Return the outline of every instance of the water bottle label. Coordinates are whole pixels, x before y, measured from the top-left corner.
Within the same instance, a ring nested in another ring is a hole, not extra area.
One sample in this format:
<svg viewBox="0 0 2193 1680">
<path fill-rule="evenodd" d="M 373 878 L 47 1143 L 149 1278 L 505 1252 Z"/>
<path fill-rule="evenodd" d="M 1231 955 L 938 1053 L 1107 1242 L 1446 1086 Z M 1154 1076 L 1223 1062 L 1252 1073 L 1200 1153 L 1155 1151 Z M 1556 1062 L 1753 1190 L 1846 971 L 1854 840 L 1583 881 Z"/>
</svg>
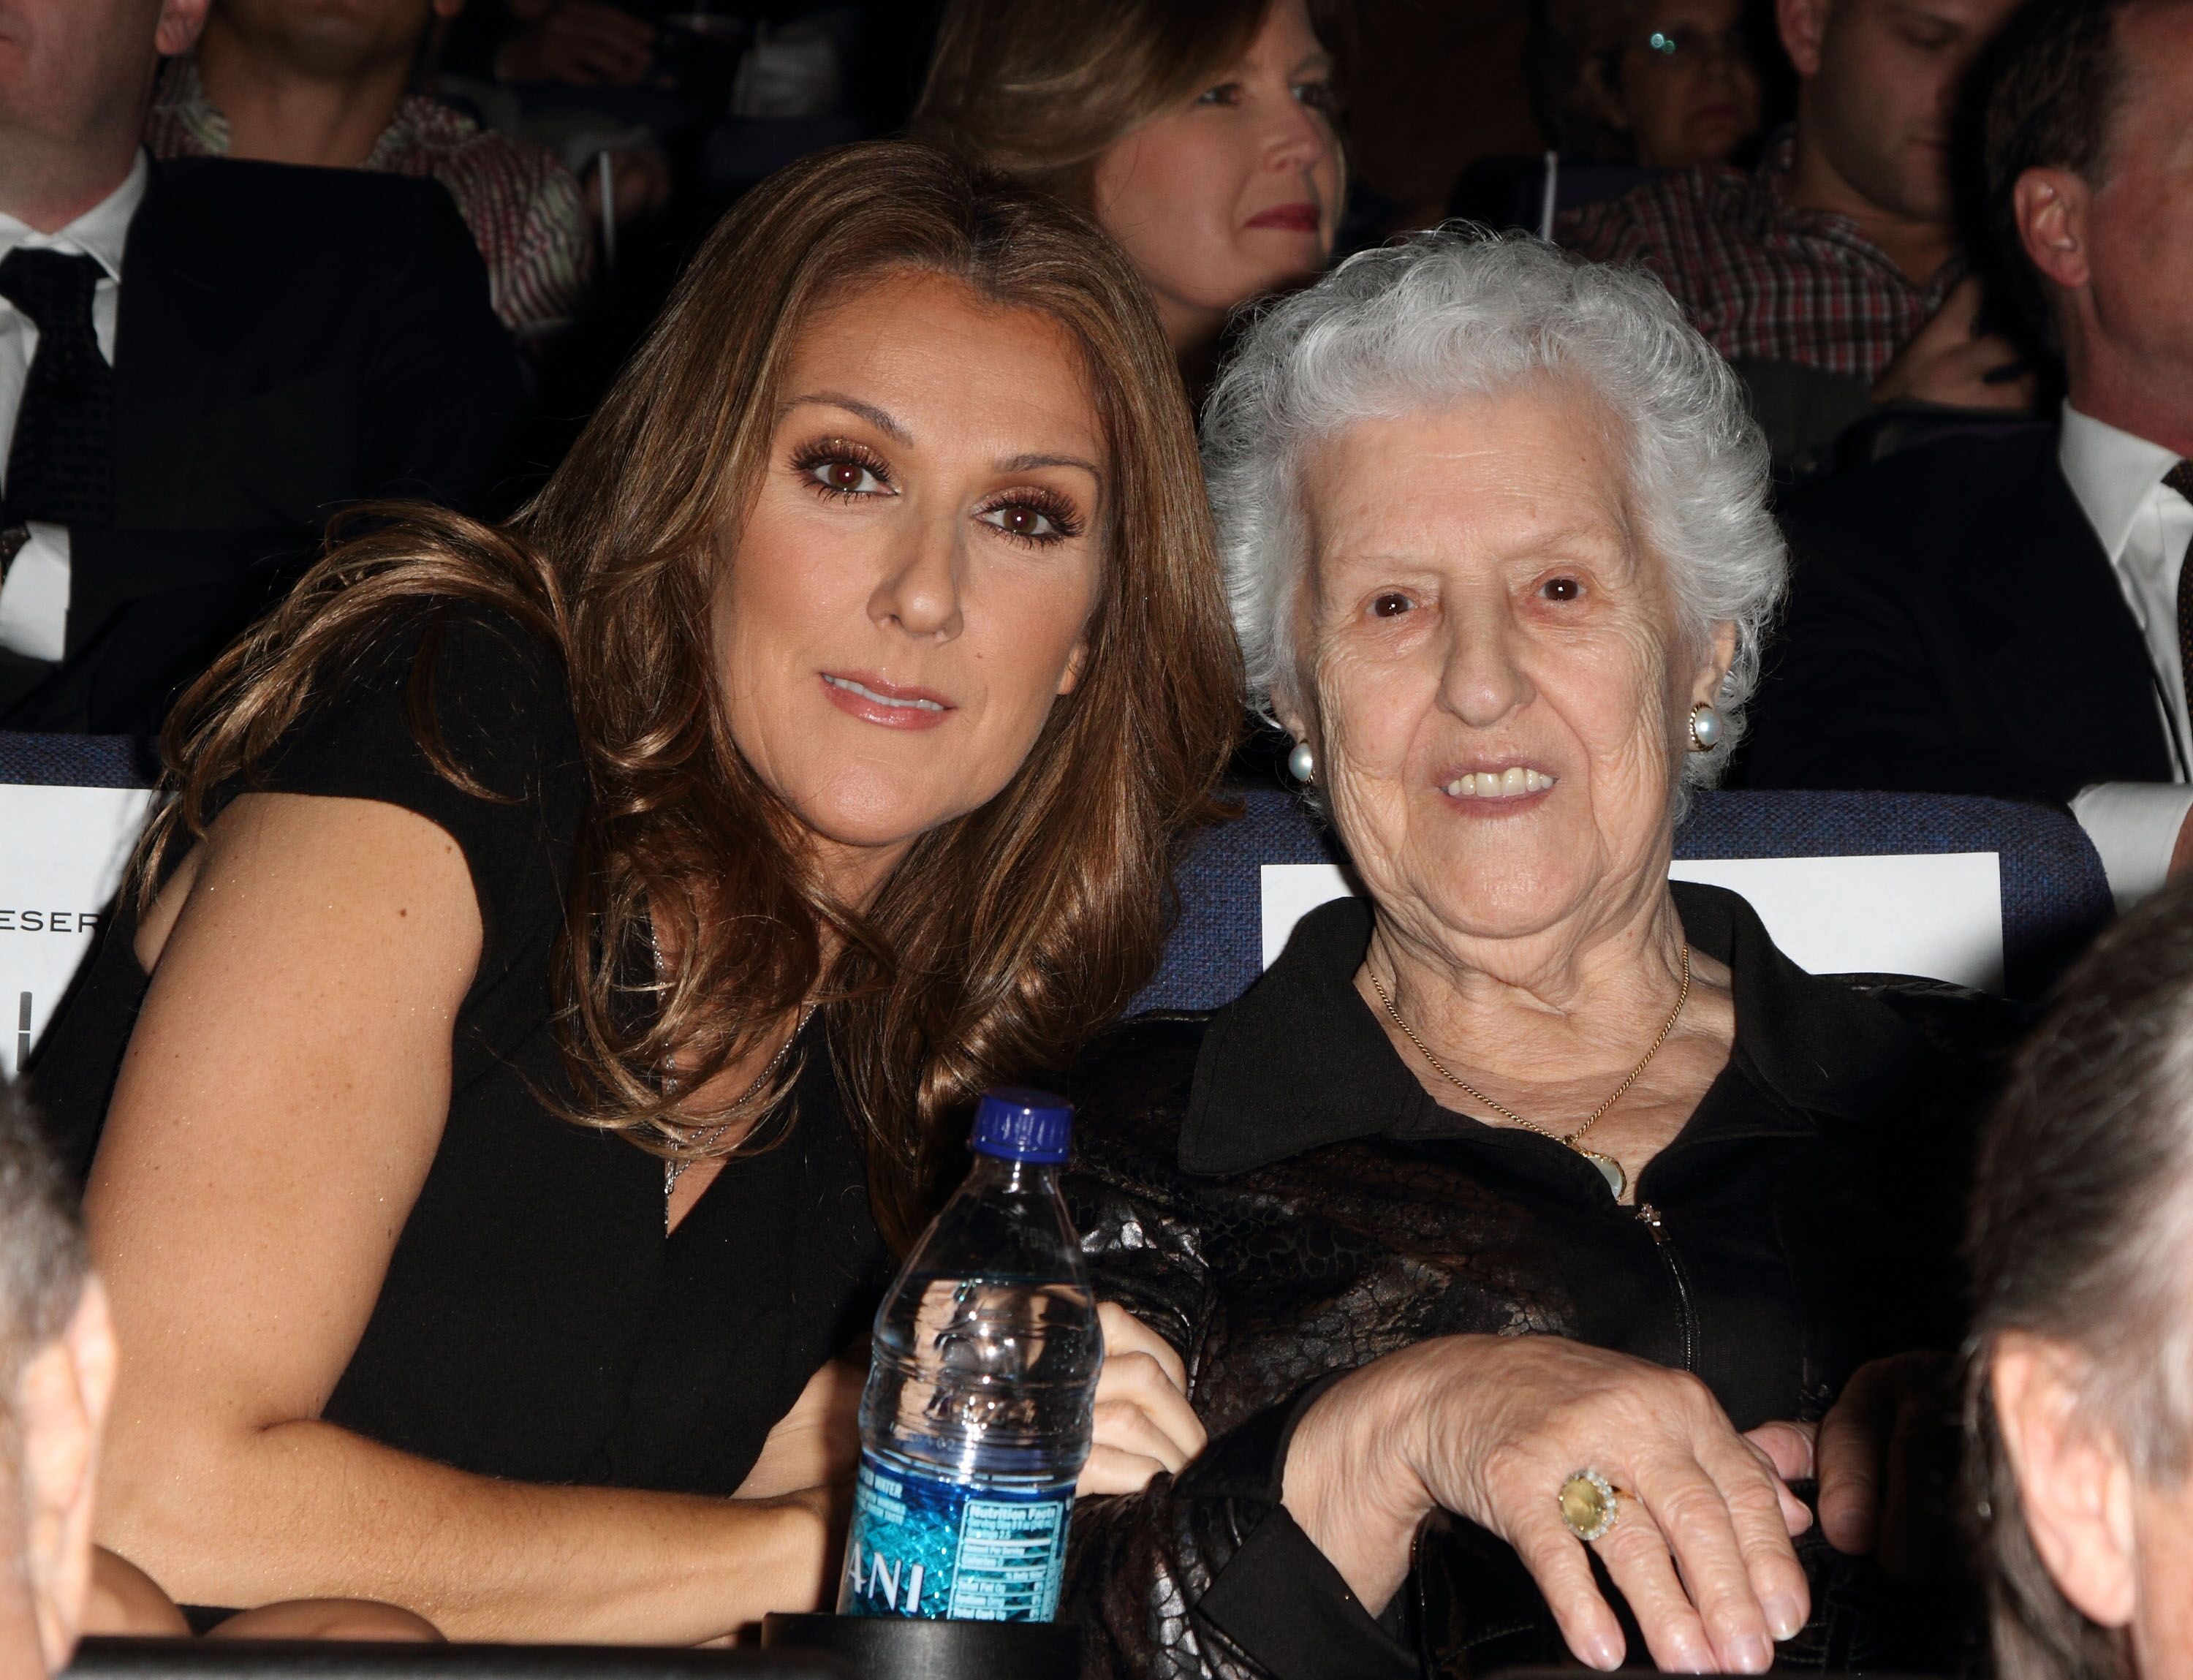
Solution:
<svg viewBox="0 0 2193 1680">
<path fill-rule="evenodd" d="M 1000 1621 L 1050 1621 L 1056 1615 L 1064 1567 L 1073 1484 L 1024 1491 L 976 1486 L 903 1471 L 863 1452 L 839 1607 L 839 1614 Z"/>
</svg>

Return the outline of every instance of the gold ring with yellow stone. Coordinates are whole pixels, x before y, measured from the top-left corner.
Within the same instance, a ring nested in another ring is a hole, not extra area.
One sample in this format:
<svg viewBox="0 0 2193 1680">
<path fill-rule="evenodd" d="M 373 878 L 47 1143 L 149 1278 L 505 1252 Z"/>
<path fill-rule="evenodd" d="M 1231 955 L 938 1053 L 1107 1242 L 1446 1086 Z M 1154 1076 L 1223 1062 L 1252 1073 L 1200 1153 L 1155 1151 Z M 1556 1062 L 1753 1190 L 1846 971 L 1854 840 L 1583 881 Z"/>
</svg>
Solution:
<svg viewBox="0 0 2193 1680">
<path fill-rule="evenodd" d="M 1612 1531 L 1618 1518 L 1622 1492 L 1595 1470 L 1585 1469 L 1575 1472 L 1563 1482 L 1557 1495 L 1557 1504 L 1563 1522 L 1579 1540 L 1590 1544 Z"/>
</svg>

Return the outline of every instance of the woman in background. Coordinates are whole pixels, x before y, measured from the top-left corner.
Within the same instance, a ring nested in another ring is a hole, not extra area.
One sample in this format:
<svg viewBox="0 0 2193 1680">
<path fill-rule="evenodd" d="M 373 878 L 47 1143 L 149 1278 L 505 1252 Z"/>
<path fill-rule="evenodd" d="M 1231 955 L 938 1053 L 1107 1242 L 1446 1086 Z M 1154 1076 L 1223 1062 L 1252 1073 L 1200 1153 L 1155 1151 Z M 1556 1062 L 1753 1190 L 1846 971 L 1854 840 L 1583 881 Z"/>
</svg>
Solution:
<svg viewBox="0 0 2193 1680">
<path fill-rule="evenodd" d="M 1066 8 L 1049 0 L 950 0 L 914 125 L 916 134 L 1055 192 L 1091 214 L 1126 252 L 1151 291 L 1167 336 L 1194 389 L 1205 382 L 1229 313 L 1243 302 L 1314 278 L 1331 255 L 1343 193 L 1343 157 L 1337 131 L 1331 58 L 1320 41 L 1307 0 L 1096 0 Z"/>
<path fill-rule="evenodd" d="M 1154 967 L 1174 839 L 1202 813 L 1236 728 L 1235 674 L 1187 406 L 1143 288 L 1114 247 L 1054 201 L 902 141 L 826 153 L 764 183 L 717 230 L 564 465 L 507 529 L 404 507 L 332 553 L 180 703 L 166 743 L 169 793 L 138 878 L 33 1071 L 54 1128 L 89 1169 L 87 1221 L 125 1354 L 108 1441 L 100 1537 L 188 1603 L 369 1597 L 417 1612 L 456 1638 L 696 1643 L 819 1599 L 832 1580 L 830 1421 L 856 1388 L 831 1361 L 866 1326 L 886 1246 L 919 1229 L 966 1106 L 985 1085 L 1064 1060 Z M 1131 1415 L 1154 1358 L 1099 1408 L 1143 1476 L 1182 1455 Z"/>
<path fill-rule="evenodd" d="M 1540 0 L 1532 11 L 1526 51 L 1533 107 L 1548 143 L 1566 160 L 1673 169 L 1724 163 L 1757 135 L 1761 119 L 1761 81 L 1743 29 L 1741 0 Z"/>
</svg>

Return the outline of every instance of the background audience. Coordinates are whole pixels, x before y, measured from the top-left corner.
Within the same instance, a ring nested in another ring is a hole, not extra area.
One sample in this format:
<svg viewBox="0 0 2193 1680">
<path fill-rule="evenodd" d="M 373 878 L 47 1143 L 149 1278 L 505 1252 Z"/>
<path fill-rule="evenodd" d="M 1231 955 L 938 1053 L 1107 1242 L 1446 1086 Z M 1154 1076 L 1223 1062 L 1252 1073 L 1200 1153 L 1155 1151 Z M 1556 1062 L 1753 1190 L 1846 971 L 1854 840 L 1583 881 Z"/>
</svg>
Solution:
<svg viewBox="0 0 2193 1680">
<path fill-rule="evenodd" d="M 1826 467 L 1841 430 L 1881 403 L 1901 398 L 1977 409 L 2023 408 L 2032 398 L 2010 343 L 1978 330 L 1979 290 L 1958 257 L 1950 141 L 1963 72 L 2013 7 L 2007 0 L 1778 0 L 1775 16 L 1800 83 L 1794 127 L 1771 140 L 1755 170 L 1705 168 L 1679 173 L 1565 215 L 1556 232 L 1563 243 L 1594 260 L 1641 262 L 1665 283 L 1696 326 L 1744 378 L 1781 469 L 1803 475 Z"/>
<path fill-rule="evenodd" d="M 2066 982 L 2057 1007 L 2022 1054 L 1980 1157 L 1970 1237 L 1977 1315 L 1968 1368 L 1967 1431 L 1993 1621 L 1994 1673 L 2008 1680 L 2183 1680 L 2193 1666 L 2193 892 L 2176 886 L 2109 930 Z"/>
<path fill-rule="evenodd" d="M 2068 801 L 2095 842 L 2121 902 L 2155 888 L 2191 849 L 2186 671 L 2193 614 L 2184 563 L 2193 531 L 2193 183 L 2184 163 L 2193 101 L 2193 6 L 2184 0 L 2043 0 L 2013 25 L 1987 98 L 1985 174 L 1991 220 L 2063 359 L 2069 393 L 2059 427 L 1938 441 L 1789 498 L 1785 519 L 1802 565 L 1774 677 L 1763 695 L 1749 778 L 1755 786 L 1906 788 Z"/>
<path fill-rule="evenodd" d="M 513 350 L 490 310 L 482 263 L 444 190 L 434 182 L 192 159 L 146 164 L 139 142 L 158 54 L 186 52 L 204 17 L 205 0 L 20 0 L 0 60 L 0 726 L 150 733 L 169 699 L 303 569 L 330 510 L 357 497 L 408 494 L 480 510 L 505 469 L 523 395 Z"/>
<path fill-rule="evenodd" d="M 1320 43 L 1305 0 L 1127 0 L 1062 9 L 1047 0 L 950 0 L 941 26 L 935 60 L 914 122 L 915 132 L 1059 193 L 1089 211 L 1126 252 L 1154 295 L 1166 334 L 1195 388 L 1208 376 L 1228 313 L 1242 303 L 1317 273 L 1331 253 L 1341 209 L 1342 170 L 1331 56 Z"/>
<path fill-rule="evenodd" d="M 447 188 L 485 260 L 495 313 L 523 343 L 570 325 L 593 267 L 593 235 L 571 172 L 545 146 L 482 129 L 476 121 L 412 89 L 432 21 L 455 11 L 462 0 L 377 0 L 331 8 L 321 0 L 214 0 L 198 46 L 166 67 L 146 139 L 153 157 L 219 156 L 429 177 Z"/>
</svg>

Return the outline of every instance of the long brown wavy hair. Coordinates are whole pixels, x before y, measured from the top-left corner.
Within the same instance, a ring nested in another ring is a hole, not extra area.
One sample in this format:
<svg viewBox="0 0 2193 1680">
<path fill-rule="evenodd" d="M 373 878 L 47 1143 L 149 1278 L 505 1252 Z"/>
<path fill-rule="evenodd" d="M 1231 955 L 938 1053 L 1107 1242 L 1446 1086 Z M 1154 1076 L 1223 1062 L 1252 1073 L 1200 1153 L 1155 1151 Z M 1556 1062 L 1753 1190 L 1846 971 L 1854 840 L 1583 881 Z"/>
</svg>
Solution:
<svg viewBox="0 0 2193 1680">
<path fill-rule="evenodd" d="M 1238 730 L 1238 678 L 1189 416 L 1171 353 L 1136 272 L 1102 234 L 1064 204 L 911 141 L 845 147 L 786 169 L 741 201 L 696 255 L 669 303 L 558 472 L 506 528 L 415 506 L 375 510 L 371 529 L 340 543 L 183 698 L 163 739 L 173 793 L 144 850 L 140 892 L 150 895 L 175 843 L 202 834 L 223 792 L 245 785 L 286 730 L 401 628 L 478 603 L 509 614 L 562 653 L 591 791 L 553 979 L 572 1117 L 666 1155 L 719 1155 L 759 1142 L 706 1137 L 724 1115 L 692 1094 L 767 1041 L 805 1001 L 820 1006 L 848 1115 L 865 1137 L 872 1201 L 885 1233 L 902 1246 L 924 1217 L 950 1121 L 985 1085 L 1062 1063 L 1139 989 L 1159 953 L 1176 841 L 1205 813 Z M 1108 456 L 1103 576 L 1079 683 L 1056 702 L 1025 763 L 991 802 L 924 835 L 864 909 L 836 902 L 817 878 L 804 829 L 734 748 L 709 635 L 711 597 L 766 469 L 783 372 L 801 327 L 819 307 L 896 270 L 945 274 L 996 305 L 1036 311 L 1062 326 L 1084 355 Z M 445 776 L 470 785 L 439 746 L 432 716 L 430 634 L 409 687 L 413 729 Z M 650 929 L 662 932 L 663 970 L 650 983 L 631 978 Z M 771 1104 L 790 1091 L 797 1064 L 776 1076 Z"/>
</svg>

